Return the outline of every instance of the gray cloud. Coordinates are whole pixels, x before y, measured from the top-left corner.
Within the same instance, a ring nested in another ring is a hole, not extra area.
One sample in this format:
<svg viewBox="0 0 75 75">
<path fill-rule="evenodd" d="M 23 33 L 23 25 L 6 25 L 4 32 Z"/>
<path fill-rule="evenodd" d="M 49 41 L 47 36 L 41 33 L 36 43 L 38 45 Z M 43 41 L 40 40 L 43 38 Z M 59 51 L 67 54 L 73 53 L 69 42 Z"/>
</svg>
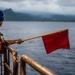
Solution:
<svg viewBox="0 0 75 75">
<path fill-rule="evenodd" d="M 0 0 L 0 9 L 3 9 L 10 8 L 17 12 L 19 11 L 20 12 L 45 12 L 52 13 L 65 14 L 75 14 L 75 0 Z"/>
<path fill-rule="evenodd" d="M 75 6 L 75 0 L 58 0 L 58 4 L 64 6 Z"/>
<path fill-rule="evenodd" d="M 0 1 L 9 2 L 13 2 L 22 1 L 26 1 L 24 0 L 0 0 Z"/>
</svg>

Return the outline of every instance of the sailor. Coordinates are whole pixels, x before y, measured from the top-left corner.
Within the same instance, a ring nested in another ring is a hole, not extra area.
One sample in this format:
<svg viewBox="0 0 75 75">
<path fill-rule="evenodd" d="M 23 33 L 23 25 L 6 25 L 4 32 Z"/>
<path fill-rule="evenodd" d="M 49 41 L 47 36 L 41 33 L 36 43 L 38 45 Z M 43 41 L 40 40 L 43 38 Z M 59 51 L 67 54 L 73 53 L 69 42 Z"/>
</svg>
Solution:
<svg viewBox="0 0 75 75">
<path fill-rule="evenodd" d="M 5 46 L 9 45 L 17 43 L 17 44 L 21 44 L 23 41 L 21 39 L 9 40 L 4 40 L 3 35 L 0 31 L 0 53 L 3 52 L 2 48 L 3 50 L 3 46 L 7 45 Z M 4 15 L 2 11 L 0 9 L 0 28 L 2 26 L 4 18 Z"/>
</svg>

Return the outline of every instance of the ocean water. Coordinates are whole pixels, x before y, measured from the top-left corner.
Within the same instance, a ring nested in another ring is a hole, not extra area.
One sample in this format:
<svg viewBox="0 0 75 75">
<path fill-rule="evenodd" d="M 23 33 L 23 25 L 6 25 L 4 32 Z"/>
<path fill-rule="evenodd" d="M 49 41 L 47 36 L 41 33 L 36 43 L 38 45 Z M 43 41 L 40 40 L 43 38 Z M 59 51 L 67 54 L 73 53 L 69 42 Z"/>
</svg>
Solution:
<svg viewBox="0 0 75 75">
<path fill-rule="evenodd" d="M 32 40 L 25 41 L 25 42 L 19 45 L 17 44 L 11 45 L 11 47 L 15 49 L 18 53 L 19 58 L 24 54 L 32 58 L 44 66 L 50 69 L 56 73 L 58 74 L 56 75 L 75 75 L 75 22 L 33 22 L 17 21 L 8 21 L 4 22 L 1 28 L 0 29 L 0 30 L 3 34 L 5 39 L 7 40 L 8 39 L 20 39 L 18 38 L 23 39 L 28 38 L 44 34 L 51 32 L 54 32 L 59 30 L 66 29 L 66 27 L 69 31 L 69 37 L 70 45 L 70 49 L 59 49 L 49 54 L 46 54 L 45 47 L 44 49 L 43 43 L 41 38 L 37 38 Z M 28 65 L 27 66 L 27 74 L 30 75 L 41 75 L 33 69 Z"/>
</svg>

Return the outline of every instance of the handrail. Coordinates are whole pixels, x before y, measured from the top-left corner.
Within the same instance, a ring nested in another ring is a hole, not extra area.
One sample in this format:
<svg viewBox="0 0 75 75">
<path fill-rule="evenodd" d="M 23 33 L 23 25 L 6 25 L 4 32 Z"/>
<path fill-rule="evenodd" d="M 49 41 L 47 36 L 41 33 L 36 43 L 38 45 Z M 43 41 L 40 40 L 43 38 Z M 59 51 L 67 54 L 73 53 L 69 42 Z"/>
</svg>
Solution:
<svg viewBox="0 0 75 75">
<path fill-rule="evenodd" d="M 5 52 L 4 52 L 4 75 L 10 75 L 11 74 L 11 75 L 18 75 L 18 67 L 20 65 L 20 75 L 26 75 L 26 64 L 29 64 L 31 67 L 34 68 L 37 72 L 39 72 L 41 75 L 57 75 L 54 72 L 43 66 L 40 64 L 32 59 L 32 58 L 28 57 L 28 56 L 24 55 L 21 56 L 20 60 L 18 60 L 18 55 L 16 51 L 17 51 L 10 47 L 10 46 L 7 46 Z M 10 52 L 12 56 L 12 60 L 13 60 L 13 69 L 10 68 L 10 65 L 11 63 L 10 63 L 10 60 L 11 58 L 10 58 Z M 1 59 L 1 62 L 2 62 L 2 59 Z M 1 75 L 2 75 L 2 72 L 1 72 Z M 18 65 L 18 64 L 20 64 Z M 2 65 L 1 66 L 2 67 Z M 1 58 L 2 58 L 2 57 Z M 2 70 L 1 71 L 2 71 Z"/>
<path fill-rule="evenodd" d="M 28 64 L 32 67 L 42 75 L 57 75 L 55 73 L 43 66 L 29 57 L 25 55 L 22 55 L 20 62 L 20 75 L 26 75 L 26 62 Z"/>
<path fill-rule="evenodd" d="M 4 62 L 5 64 L 5 70 L 7 69 L 9 72 L 10 73 L 13 75 L 18 75 L 18 62 L 17 61 L 18 59 L 16 50 L 12 49 L 12 48 L 8 46 L 6 47 L 11 54 L 12 54 L 13 66 L 13 70 L 10 69 L 10 65 L 8 64 L 9 60 L 8 62 Z M 6 74 L 6 71 L 4 75 L 9 75 L 7 74 L 9 73 Z M 4 58 L 7 59 L 7 56 Z"/>
</svg>

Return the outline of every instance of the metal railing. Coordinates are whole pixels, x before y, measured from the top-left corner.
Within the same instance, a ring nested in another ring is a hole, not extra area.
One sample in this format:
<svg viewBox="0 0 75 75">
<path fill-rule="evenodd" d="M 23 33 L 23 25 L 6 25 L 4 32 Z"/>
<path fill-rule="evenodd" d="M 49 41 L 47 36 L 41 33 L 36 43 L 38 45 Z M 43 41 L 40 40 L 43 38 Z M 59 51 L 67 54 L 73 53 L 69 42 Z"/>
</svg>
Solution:
<svg viewBox="0 0 75 75">
<path fill-rule="evenodd" d="M 7 47 L 9 53 L 10 52 L 12 55 L 13 66 L 13 70 L 10 69 L 10 65 L 6 63 L 5 62 L 5 67 L 7 67 L 8 71 L 13 75 L 18 75 L 18 58 L 16 50 L 12 49 L 11 47 Z M 9 60 L 9 56 L 8 54 L 8 58 Z M 4 74 L 6 75 L 6 73 Z M 8 60 L 8 62 L 9 62 L 9 61 Z M 8 75 L 8 74 L 7 73 L 7 75 Z"/>
<path fill-rule="evenodd" d="M 11 47 L 6 47 L 5 51 L 4 51 L 4 54 L 1 55 L 1 60 L 2 62 L 1 62 L 1 75 L 4 74 L 4 75 L 10 75 L 11 74 L 11 75 L 18 75 L 18 61 L 17 60 L 18 60 L 18 56 L 17 56 L 17 53 L 16 50 L 12 49 Z M 12 61 L 14 61 L 12 62 L 13 63 L 12 69 L 10 68 L 11 63 L 10 63 L 10 59 L 11 59 L 10 57 L 10 53 L 12 55 Z M 2 73 L 2 71 L 5 71 Z M 2 65 L 2 64 L 4 64 Z M 3 66 L 3 67 L 2 66 Z"/>
<path fill-rule="evenodd" d="M 41 75 L 57 75 L 52 71 L 43 66 L 42 65 L 35 61 L 33 59 L 25 55 L 23 55 L 21 56 L 20 60 L 18 60 L 18 55 L 17 53 L 16 50 L 14 50 L 14 49 L 8 46 L 8 47 L 7 46 L 5 51 L 4 54 L 1 55 L 1 65 L 0 66 L 1 66 L 1 75 L 3 74 L 2 71 L 4 71 L 4 75 L 10 75 L 11 74 L 11 75 L 18 75 L 18 68 L 20 64 L 20 70 L 19 71 L 20 71 L 20 75 L 28 75 L 26 74 L 26 64 L 30 65 L 31 67 L 34 68 L 37 72 L 39 72 Z M 11 60 L 10 60 L 11 58 L 10 58 L 10 53 L 12 55 L 12 63 L 13 63 L 12 70 L 10 66 L 11 65 L 11 62 L 10 62 Z M 3 67 L 2 66 L 4 66 L 4 70 L 3 70 Z M 3 59 L 4 59 L 4 63 L 3 63 Z M 3 64 L 5 64 L 3 65 Z M 3 64 L 2 64 L 3 63 Z"/>
<path fill-rule="evenodd" d="M 28 64 L 37 71 L 42 75 L 55 75 L 54 72 L 53 72 L 40 64 L 39 63 L 35 61 L 31 58 L 25 55 L 22 55 L 20 62 L 20 75 L 26 75 L 26 62 Z"/>
</svg>

